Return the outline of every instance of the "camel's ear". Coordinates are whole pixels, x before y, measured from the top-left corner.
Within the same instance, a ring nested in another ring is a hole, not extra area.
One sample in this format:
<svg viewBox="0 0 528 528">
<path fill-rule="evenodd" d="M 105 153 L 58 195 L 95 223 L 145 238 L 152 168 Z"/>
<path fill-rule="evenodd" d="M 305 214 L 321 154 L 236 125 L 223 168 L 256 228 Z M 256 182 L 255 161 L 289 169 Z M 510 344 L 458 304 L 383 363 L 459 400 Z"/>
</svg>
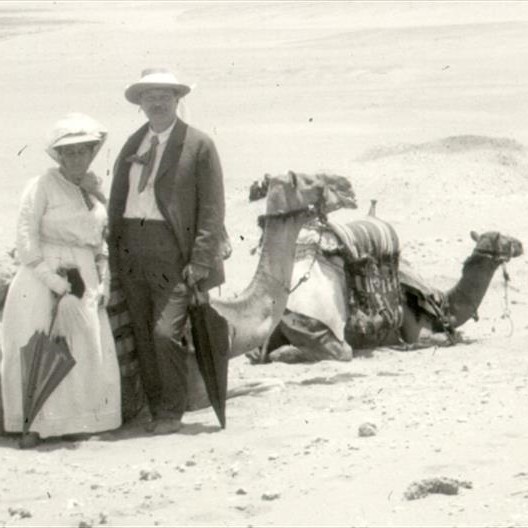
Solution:
<svg viewBox="0 0 528 528">
<path fill-rule="evenodd" d="M 477 243 L 480 238 L 480 237 L 478 233 L 474 231 L 471 231 L 470 234 L 471 238 Z"/>
<path fill-rule="evenodd" d="M 298 183 L 297 179 L 297 175 L 292 171 L 290 170 L 288 173 L 289 180 L 293 188 L 296 188 Z"/>
</svg>

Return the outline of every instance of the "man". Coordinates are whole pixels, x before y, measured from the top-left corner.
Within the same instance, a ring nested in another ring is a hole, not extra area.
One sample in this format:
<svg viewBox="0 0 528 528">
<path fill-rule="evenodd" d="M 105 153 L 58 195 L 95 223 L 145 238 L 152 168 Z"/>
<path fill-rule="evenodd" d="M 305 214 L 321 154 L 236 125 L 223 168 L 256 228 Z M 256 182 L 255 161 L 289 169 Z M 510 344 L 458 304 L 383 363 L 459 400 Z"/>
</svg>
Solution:
<svg viewBox="0 0 528 528">
<path fill-rule="evenodd" d="M 214 143 L 208 136 L 183 122 L 176 113 L 179 100 L 190 92 L 190 87 L 179 82 L 171 71 L 164 69 L 144 70 L 139 81 L 127 87 L 124 95 L 128 101 L 140 107 L 149 120 L 127 140 L 116 161 L 109 201 L 109 241 L 111 265 L 120 280 L 126 298 L 134 332 L 142 379 L 152 417 L 149 430 L 159 434 L 175 432 L 181 427 L 181 419 L 187 404 L 187 354 L 182 342 L 188 307 L 194 287 L 204 292 L 224 282 L 223 250 L 227 235 L 224 228 L 225 205 L 222 170 Z"/>
</svg>

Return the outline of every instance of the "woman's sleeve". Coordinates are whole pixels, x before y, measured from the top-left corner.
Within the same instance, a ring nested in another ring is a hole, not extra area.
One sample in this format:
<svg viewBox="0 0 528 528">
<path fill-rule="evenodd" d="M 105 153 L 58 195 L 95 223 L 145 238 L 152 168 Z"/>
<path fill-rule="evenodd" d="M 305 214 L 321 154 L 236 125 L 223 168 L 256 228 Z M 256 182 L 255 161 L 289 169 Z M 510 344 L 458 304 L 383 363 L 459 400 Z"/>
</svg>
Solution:
<svg viewBox="0 0 528 528">
<path fill-rule="evenodd" d="M 101 259 L 107 259 L 109 258 L 108 245 L 107 241 L 105 240 L 104 235 L 102 241 L 97 247 L 96 247 L 94 252 L 95 260 L 97 261 Z"/>
<path fill-rule="evenodd" d="M 25 265 L 35 265 L 43 260 L 40 242 L 40 226 L 41 220 L 46 210 L 47 202 L 47 197 L 41 177 L 31 181 L 25 189 L 21 199 L 17 223 L 16 242 L 18 257 L 21 263 Z"/>
</svg>

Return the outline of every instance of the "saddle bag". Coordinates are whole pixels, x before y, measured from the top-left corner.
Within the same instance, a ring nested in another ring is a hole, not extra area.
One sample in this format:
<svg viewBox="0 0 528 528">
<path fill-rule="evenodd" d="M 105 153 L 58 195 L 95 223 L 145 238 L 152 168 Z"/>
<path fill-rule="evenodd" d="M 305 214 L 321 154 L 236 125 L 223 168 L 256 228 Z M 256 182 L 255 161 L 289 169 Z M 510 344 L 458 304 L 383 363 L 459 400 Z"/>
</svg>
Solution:
<svg viewBox="0 0 528 528">
<path fill-rule="evenodd" d="M 375 217 L 368 217 L 364 219 L 352 221 L 344 224 L 329 220 L 329 225 L 342 243 L 345 274 L 348 293 L 349 316 L 345 328 L 345 339 L 354 348 L 375 346 L 381 343 L 391 331 L 399 329 L 403 321 L 402 294 L 398 273 L 400 252 L 398 236 L 391 225 Z"/>
</svg>

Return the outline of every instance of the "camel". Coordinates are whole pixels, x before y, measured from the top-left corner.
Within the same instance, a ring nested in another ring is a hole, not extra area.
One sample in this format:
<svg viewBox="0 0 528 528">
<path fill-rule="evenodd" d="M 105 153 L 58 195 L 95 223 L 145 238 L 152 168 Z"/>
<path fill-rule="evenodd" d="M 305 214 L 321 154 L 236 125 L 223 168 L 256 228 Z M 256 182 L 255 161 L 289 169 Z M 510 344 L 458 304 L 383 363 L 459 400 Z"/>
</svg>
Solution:
<svg viewBox="0 0 528 528">
<path fill-rule="evenodd" d="M 247 287 L 236 297 L 225 299 L 211 295 L 209 303 L 217 312 L 227 320 L 230 328 L 230 343 L 229 358 L 237 357 L 263 344 L 280 320 L 286 306 L 294 263 L 295 243 L 302 226 L 311 218 L 324 214 L 331 208 L 345 205 L 332 188 L 330 188 L 320 176 L 312 177 L 290 171 L 285 177 L 272 177 L 269 181 L 269 189 L 265 214 L 258 219 L 263 228 L 260 257 L 255 274 Z M 345 204 L 350 208 L 356 205 L 350 201 Z"/>
<path fill-rule="evenodd" d="M 448 321 L 442 321 L 435 312 L 427 304 L 427 299 L 423 297 L 423 287 L 416 288 L 412 278 L 412 271 L 407 267 L 402 268 L 400 272 L 401 281 L 404 285 L 404 321 L 401 331 L 403 339 L 409 344 L 428 339 L 436 332 L 459 328 L 471 318 L 478 321 L 478 309 L 498 268 L 513 259 L 523 255 L 523 245 L 518 239 L 493 231 L 480 234 L 472 230 L 469 235 L 476 244 L 471 254 L 464 262 L 461 277 L 445 294 L 433 289 L 432 293 L 447 307 Z M 505 281 L 510 279 L 505 272 Z"/>
<path fill-rule="evenodd" d="M 476 244 L 470 256 L 464 262 L 461 279 L 445 293 L 427 285 L 405 261 L 400 261 L 398 276 L 401 287 L 401 325 L 394 331 L 387 332 L 376 342 L 372 343 L 372 336 L 359 335 L 352 316 L 347 313 L 348 322 L 344 330 L 342 346 L 352 345 L 355 354 L 362 349 L 371 349 L 376 346 L 390 346 L 399 345 L 420 347 L 454 343 L 457 335 L 455 329 L 461 326 L 470 318 L 477 318 L 477 310 L 483 300 L 492 278 L 498 267 L 523 254 L 523 247 L 519 240 L 494 231 L 480 235 L 473 231 L 469 234 Z M 316 308 L 322 310 L 319 316 L 287 313 L 270 338 L 268 350 L 248 356 L 253 362 L 277 361 L 289 363 L 310 362 L 325 359 L 336 359 L 335 349 L 340 342 L 321 321 L 328 320 L 328 314 L 339 310 L 340 306 L 319 303 Z M 307 298 L 323 298 L 322 281 L 308 280 L 297 293 L 298 297 L 305 294 Z M 295 324 L 304 326 L 304 334 L 286 334 L 282 327 L 289 328 L 285 318 L 293 316 Z M 344 274 L 344 269 L 328 266 L 325 273 Z M 376 204 L 372 204 L 370 215 L 374 214 Z M 350 356 L 338 359 L 351 360 Z"/>
</svg>

